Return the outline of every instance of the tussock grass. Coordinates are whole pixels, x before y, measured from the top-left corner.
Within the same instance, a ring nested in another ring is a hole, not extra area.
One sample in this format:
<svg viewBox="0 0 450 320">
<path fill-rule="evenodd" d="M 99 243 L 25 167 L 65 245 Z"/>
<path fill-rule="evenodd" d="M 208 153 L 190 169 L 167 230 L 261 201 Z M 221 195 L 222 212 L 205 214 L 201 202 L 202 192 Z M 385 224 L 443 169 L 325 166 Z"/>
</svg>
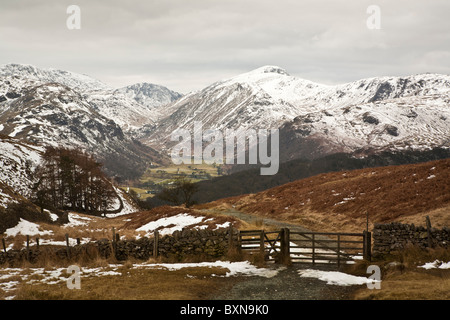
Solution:
<svg viewBox="0 0 450 320">
<path fill-rule="evenodd" d="M 232 207 L 243 212 L 299 224 L 314 231 L 360 232 L 366 228 L 366 210 L 369 215 L 369 229 L 373 228 L 373 223 L 387 223 L 395 221 L 425 225 L 425 215 L 430 215 L 432 226 L 438 228 L 450 225 L 450 159 L 445 159 L 416 164 L 370 168 L 357 170 L 326 173 L 298 180 L 257 193 L 221 199 L 198 207 L 210 210 L 228 208 Z"/>
<path fill-rule="evenodd" d="M 370 262 L 366 261 L 362 261 L 352 266 L 347 266 L 346 271 L 350 273 L 363 276 L 367 276 L 366 271 L 369 265 L 374 264 L 380 266 L 382 282 L 380 290 L 359 289 L 354 294 L 354 299 L 375 300 L 450 300 L 450 269 L 432 269 L 428 270 L 418 267 L 436 260 L 446 262 L 450 261 L 450 250 L 442 248 L 430 249 L 421 249 L 415 246 L 412 246 L 394 255 L 389 256 L 386 260 Z"/>
<path fill-rule="evenodd" d="M 51 285 L 43 283 L 22 284 L 16 292 L 15 300 L 144 300 L 206 300 L 216 293 L 233 284 L 238 279 L 220 277 L 216 275 L 225 275 L 228 269 L 218 268 L 185 268 L 174 271 L 170 271 L 163 269 L 132 269 L 129 263 L 119 268 L 122 276 L 82 277 L 81 282 L 81 289 L 68 289 L 65 282 Z"/>
</svg>

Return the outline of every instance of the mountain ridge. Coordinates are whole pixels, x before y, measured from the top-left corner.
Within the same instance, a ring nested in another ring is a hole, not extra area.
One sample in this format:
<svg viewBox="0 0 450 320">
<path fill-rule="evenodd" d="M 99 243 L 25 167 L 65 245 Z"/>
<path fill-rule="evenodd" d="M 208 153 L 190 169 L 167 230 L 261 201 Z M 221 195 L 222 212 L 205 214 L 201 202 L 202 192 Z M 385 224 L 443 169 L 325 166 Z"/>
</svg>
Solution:
<svg viewBox="0 0 450 320">
<path fill-rule="evenodd" d="M 450 115 L 447 105 L 450 98 L 450 76 L 441 74 L 420 74 L 403 77 L 374 77 L 337 85 L 323 85 L 289 75 L 284 69 L 274 66 L 265 66 L 249 72 L 216 82 L 200 90 L 186 95 L 163 108 L 161 119 L 157 121 L 156 127 L 142 128 L 138 136 L 141 141 L 157 149 L 168 150 L 175 144 L 169 140 L 174 129 L 183 128 L 193 131 L 193 121 L 201 121 L 205 129 L 232 129 L 244 132 L 246 128 L 257 129 L 286 128 L 290 123 L 294 127 L 303 118 L 308 125 L 304 130 L 291 130 L 290 137 L 283 137 L 283 142 L 288 142 L 293 149 L 296 144 L 310 144 L 312 148 L 323 149 L 322 153 L 302 155 L 308 157 L 322 156 L 334 152 L 353 152 L 366 149 L 381 150 L 391 145 L 409 145 L 421 149 L 446 146 L 445 139 L 437 139 L 438 136 L 450 137 L 450 133 L 442 128 L 448 126 Z M 348 130 L 340 135 L 340 146 L 336 147 L 335 140 L 329 148 L 324 141 L 333 140 L 337 133 L 326 133 L 327 126 L 332 123 L 335 129 L 345 122 Z M 366 132 L 373 135 L 378 131 L 388 133 L 381 144 L 354 138 Z M 422 143 L 414 145 L 414 141 L 405 139 L 414 135 L 414 129 L 421 125 L 424 120 L 428 130 L 419 130 Z M 409 114 L 407 125 L 401 127 L 394 117 L 388 115 L 394 110 L 394 114 L 405 113 Z M 366 125 L 377 122 L 381 125 L 373 131 Z M 370 113 L 375 110 L 381 120 Z M 282 155 L 282 159 L 293 159 L 288 155 Z M 359 109 L 366 109 L 362 114 L 354 111 Z M 297 141 L 298 136 L 307 142 Z M 318 126 L 323 131 L 313 129 Z M 316 135 L 309 135 L 313 130 Z M 328 117 L 325 122 L 323 115 Z M 350 128 L 353 124 L 354 130 Z"/>
<path fill-rule="evenodd" d="M 54 146 L 58 145 L 75 148 L 79 147 L 93 154 L 105 164 L 105 169 L 109 175 L 136 178 L 147 168 L 150 163 L 163 163 L 166 158 L 155 150 L 140 143 L 127 134 L 113 119 L 105 116 L 105 109 L 101 110 L 87 97 L 92 91 L 82 91 L 85 87 L 97 82 L 89 78 L 84 86 L 79 84 L 78 80 L 82 82 L 88 77 L 57 70 L 43 70 L 27 65 L 9 65 L 0 69 L 0 99 L 0 133 L 44 146 L 49 145 Z M 147 109 L 133 100 L 127 100 L 130 105 L 137 105 L 141 110 Z M 101 95 L 104 90 L 98 90 L 99 85 L 94 85 L 94 92 Z M 18 70 L 23 72 L 15 74 L 7 73 L 12 70 Z M 122 103 L 122 113 L 127 113 Z"/>
</svg>

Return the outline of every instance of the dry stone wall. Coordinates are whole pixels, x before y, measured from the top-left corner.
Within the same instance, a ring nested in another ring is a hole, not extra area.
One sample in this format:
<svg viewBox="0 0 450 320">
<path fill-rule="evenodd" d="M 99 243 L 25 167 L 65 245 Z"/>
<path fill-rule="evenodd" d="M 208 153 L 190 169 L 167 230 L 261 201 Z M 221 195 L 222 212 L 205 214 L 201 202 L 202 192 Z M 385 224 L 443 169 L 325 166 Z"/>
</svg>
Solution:
<svg viewBox="0 0 450 320">
<path fill-rule="evenodd" d="M 96 242 L 101 256 L 106 257 L 110 257 L 113 253 L 118 260 L 125 260 L 129 258 L 133 258 L 141 260 L 146 260 L 155 255 L 154 250 L 158 249 L 157 256 L 172 258 L 182 260 L 187 257 L 197 255 L 201 255 L 208 258 L 218 258 L 225 255 L 231 243 L 237 243 L 237 232 L 233 229 L 205 230 L 198 230 L 184 229 L 181 231 L 176 231 L 171 235 L 167 235 L 157 238 L 157 245 L 155 245 L 155 237 L 146 237 L 135 240 L 120 240 L 113 243 L 105 239 Z"/>
<path fill-rule="evenodd" d="M 375 224 L 373 231 L 373 256 L 381 256 L 390 254 L 404 249 L 409 245 L 417 246 L 421 248 L 436 247 L 440 246 L 446 248 L 450 248 L 450 229 L 446 227 L 440 229 L 432 228 L 428 228 L 421 226 L 416 226 L 413 224 L 403 224 L 394 222 L 389 224 Z"/>
<path fill-rule="evenodd" d="M 234 229 L 230 229 L 207 230 L 198 230 L 184 229 L 180 231 L 176 231 L 171 235 L 157 236 L 155 245 L 155 237 L 145 237 L 138 239 L 113 241 L 109 239 L 103 239 L 93 242 L 62 248 L 50 248 L 42 245 L 39 249 L 32 247 L 30 249 L 14 250 L 10 250 L 0 253 L 0 264 L 11 264 L 25 260 L 32 262 L 37 260 L 44 253 L 48 256 L 52 256 L 57 259 L 71 259 L 75 260 L 80 257 L 86 258 L 99 256 L 103 258 L 115 257 L 117 260 L 122 261 L 132 258 L 140 260 L 146 260 L 155 256 L 168 258 L 181 261 L 186 258 L 197 256 L 206 259 L 215 259 L 225 256 L 230 246 L 236 245 L 238 240 L 238 231 Z M 155 248 L 157 251 L 155 255 Z"/>
</svg>

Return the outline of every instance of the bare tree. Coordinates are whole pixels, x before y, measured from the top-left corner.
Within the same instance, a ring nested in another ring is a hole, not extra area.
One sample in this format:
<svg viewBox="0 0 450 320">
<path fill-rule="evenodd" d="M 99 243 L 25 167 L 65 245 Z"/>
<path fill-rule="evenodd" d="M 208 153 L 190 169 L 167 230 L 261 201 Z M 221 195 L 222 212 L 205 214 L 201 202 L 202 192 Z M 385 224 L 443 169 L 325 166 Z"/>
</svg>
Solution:
<svg viewBox="0 0 450 320">
<path fill-rule="evenodd" d="M 42 207 L 46 206 L 58 209 L 66 209 L 79 210 L 94 213 L 105 212 L 113 200 L 116 195 L 111 184 L 107 179 L 101 169 L 101 164 L 96 161 L 92 156 L 81 150 L 77 149 L 58 148 L 48 147 L 43 156 L 43 161 L 42 166 L 38 167 L 35 174 L 38 180 L 34 187 L 35 203 Z"/>
<path fill-rule="evenodd" d="M 194 204 L 193 197 L 198 190 L 198 186 L 190 180 L 185 177 L 179 177 L 173 182 L 172 186 L 165 188 L 157 195 L 159 199 L 178 205 L 184 204 L 187 208 Z"/>
</svg>

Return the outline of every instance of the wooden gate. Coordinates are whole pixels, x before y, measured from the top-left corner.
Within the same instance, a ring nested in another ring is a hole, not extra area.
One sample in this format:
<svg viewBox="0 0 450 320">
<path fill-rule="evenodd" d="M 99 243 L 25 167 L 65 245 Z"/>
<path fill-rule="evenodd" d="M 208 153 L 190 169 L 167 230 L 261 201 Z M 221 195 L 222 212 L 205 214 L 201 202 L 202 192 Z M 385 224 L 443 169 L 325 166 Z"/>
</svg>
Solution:
<svg viewBox="0 0 450 320">
<path fill-rule="evenodd" d="M 365 231 L 362 233 L 338 233 L 316 232 L 300 232 L 292 231 L 287 228 L 284 228 L 278 231 L 267 232 L 263 230 L 251 230 L 239 232 L 239 246 L 241 250 L 252 253 L 262 253 L 267 261 L 273 261 L 281 263 L 306 263 L 315 265 L 318 264 L 337 264 L 337 266 L 359 259 L 371 260 L 371 233 Z"/>
<path fill-rule="evenodd" d="M 338 233 L 316 232 L 290 232 L 289 256 L 292 263 L 329 264 L 335 264 L 339 265 L 360 259 L 371 260 L 370 250 L 371 236 L 370 232 L 356 233 Z"/>
</svg>

